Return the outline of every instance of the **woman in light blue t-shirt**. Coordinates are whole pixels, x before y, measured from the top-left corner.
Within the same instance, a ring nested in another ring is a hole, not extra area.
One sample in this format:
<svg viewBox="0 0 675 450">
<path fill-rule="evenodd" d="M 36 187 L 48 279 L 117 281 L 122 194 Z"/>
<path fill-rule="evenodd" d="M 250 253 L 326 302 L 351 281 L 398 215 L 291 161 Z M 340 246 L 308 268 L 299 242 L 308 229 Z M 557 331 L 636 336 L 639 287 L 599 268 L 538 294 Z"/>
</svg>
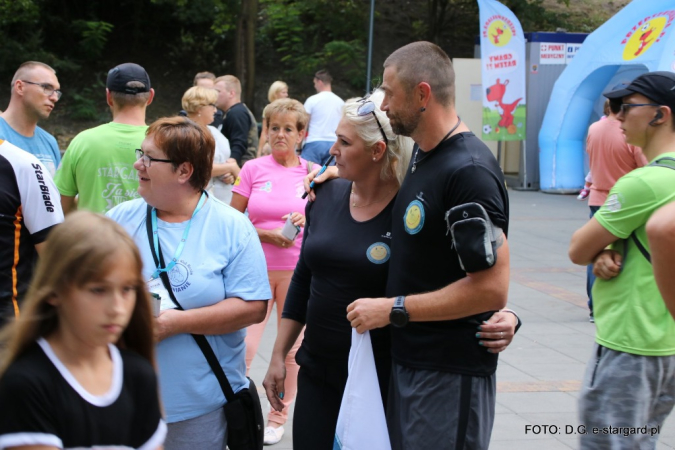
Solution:
<svg viewBox="0 0 675 450">
<path fill-rule="evenodd" d="M 148 282 L 148 289 L 162 298 L 156 323 L 157 353 L 162 401 L 166 411 L 168 430 L 165 446 L 166 450 L 226 449 L 226 423 L 222 407 L 226 402 L 219 383 L 191 334 L 203 334 L 216 355 L 234 392 L 249 387 L 245 374 L 245 327 L 261 321 L 265 316 L 270 293 L 264 256 L 255 229 L 244 215 L 209 196 L 204 190 L 211 177 L 215 141 L 207 128 L 183 117 L 159 119 L 149 127 L 146 138 L 137 152 L 138 160 L 134 166 L 138 172 L 140 198 L 123 203 L 107 214 L 122 225 L 138 245 L 144 263 L 143 276 Z M 184 310 L 177 309 L 161 279 L 161 272 L 167 272 L 172 292 Z M 154 261 L 153 253 L 162 255 L 166 265 Z"/>
</svg>

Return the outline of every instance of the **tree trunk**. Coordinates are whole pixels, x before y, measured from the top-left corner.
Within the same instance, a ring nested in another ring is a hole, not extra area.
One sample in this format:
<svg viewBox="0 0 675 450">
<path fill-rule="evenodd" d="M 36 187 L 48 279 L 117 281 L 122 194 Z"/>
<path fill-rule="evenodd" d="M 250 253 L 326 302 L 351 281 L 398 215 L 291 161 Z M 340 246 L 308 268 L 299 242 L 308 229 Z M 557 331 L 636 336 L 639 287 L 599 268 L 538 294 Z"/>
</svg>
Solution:
<svg viewBox="0 0 675 450">
<path fill-rule="evenodd" d="M 237 29 L 235 47 L 235 74 L 242 83 L 242 101 L 245 102 L 250 109 L 254 109 L 255 67 L 255 37 L 257 21 L 258 5 L 258 0 L 242 0 L 241 7 L 241 13 L 237 25 Z"/>
<path fill-rule="evenodd" d="M 449 0 L 428 0 L 427 4 L 428 6 L 428 25 L 427 40 L 436 44 L 439 44 L 440 39 L 445 23 L 445 19 L 448 6 Z"/>
<path fill-rule="evenodd" d="M 254 103 L 255 76 L 255 40 L 257 24 L 258 6 L 258 0 L 248 0 L 249 6 L 247 20 L 247 38 L 246 55 L 247 63 L 246 84 L 246 98 L 248 103 L 249 109 L 253 110 L 255 106 Z"/>
</svg>

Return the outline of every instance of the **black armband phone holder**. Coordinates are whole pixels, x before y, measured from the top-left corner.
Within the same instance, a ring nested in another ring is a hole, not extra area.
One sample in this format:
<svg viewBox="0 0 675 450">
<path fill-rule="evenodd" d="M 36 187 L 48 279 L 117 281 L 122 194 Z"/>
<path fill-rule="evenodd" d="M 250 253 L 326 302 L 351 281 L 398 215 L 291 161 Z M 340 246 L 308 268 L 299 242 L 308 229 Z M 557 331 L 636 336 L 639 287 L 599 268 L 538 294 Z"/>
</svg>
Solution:
<svg viewBox="0 0 675 450">
<path fill-rule="evenodd" d="M 448 232 L 452 237 L 452 242 L 458 256 L 461 268 L 466 272 L 470 273 L 485 270 L 493 266 L 496 262 L 497 257 L 496 248 L 496 240 L 493 225 L 486 211 L 480 204 L 472 202 L 456 206 L 447 211 L 445 217 Z"/>
</svg>

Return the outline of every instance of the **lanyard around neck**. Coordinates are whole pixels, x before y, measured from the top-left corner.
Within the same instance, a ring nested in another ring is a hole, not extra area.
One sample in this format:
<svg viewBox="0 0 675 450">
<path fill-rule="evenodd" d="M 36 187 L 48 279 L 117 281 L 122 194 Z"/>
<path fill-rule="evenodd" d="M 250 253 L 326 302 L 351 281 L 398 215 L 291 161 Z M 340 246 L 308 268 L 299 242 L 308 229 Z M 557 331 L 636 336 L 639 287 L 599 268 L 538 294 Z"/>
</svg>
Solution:
<svg viewBox="0 0 675 450">
<path fill-rule="evenodd" d="M 181 239 L 173 257 L 166 268 L 157 267 L 152 276 L 153 279 L 157 278 L 161 272 L 168 272 L 173 268 L 183 252 L 190 228 L 192 220 L 202 207 L 207 197 L 205 192 L 202 192 L 200 199 L 192 215 L 185 228 Z M 152 208 L 151 217 L 154 250 L 156 254 L 159 254 L 159 247 L 158 232 L 156 208 Z M 161 262 L 157 264 L 161 265 Z"/>
</svg>

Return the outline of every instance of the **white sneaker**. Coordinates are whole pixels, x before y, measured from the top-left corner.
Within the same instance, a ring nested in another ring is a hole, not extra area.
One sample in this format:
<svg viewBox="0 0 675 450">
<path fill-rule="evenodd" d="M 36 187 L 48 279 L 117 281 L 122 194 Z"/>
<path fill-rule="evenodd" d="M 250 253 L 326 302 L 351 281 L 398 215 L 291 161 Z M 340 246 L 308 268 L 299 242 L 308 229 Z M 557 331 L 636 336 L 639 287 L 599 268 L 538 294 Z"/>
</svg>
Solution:
<svg viewBox="0 0 675 450">
<path fill-rule="evenodd" d="M 278 443 L 282 438 L 284 434 L 284 427 L 282 426 L 275 428 L 269 426 L 265 428 L 264 437 L 263 441 L 264 445 L 273 445 Z"/>
</svg>

